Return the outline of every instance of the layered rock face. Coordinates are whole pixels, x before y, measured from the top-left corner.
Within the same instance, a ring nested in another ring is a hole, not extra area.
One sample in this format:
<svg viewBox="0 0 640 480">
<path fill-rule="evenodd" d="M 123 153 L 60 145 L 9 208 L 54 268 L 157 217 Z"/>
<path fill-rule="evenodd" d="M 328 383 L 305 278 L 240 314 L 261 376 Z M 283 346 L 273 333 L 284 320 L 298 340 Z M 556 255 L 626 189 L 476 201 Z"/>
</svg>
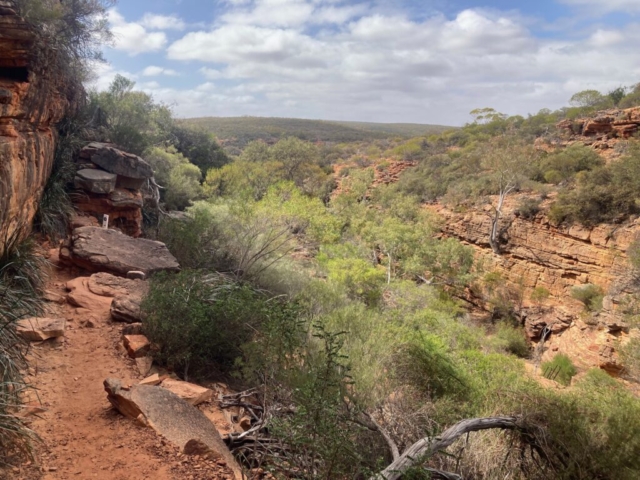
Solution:
<svg viewBox="0 0 640 480">
<path fill-rule="evenodd" d="M 114 227 L 133 237 L 139 237 L 142 232 L 142 217 L 143 197 L 140 189 L 153 174 L 152 170 L 149 164 L 139 157 L 122 151 L 108 144 L 93 142 L 82 149 L 77 162 L 78 171 L 74 180 L 74 184 L 79 193 L 73 196 L 74 204 L 77 210 L 84 213 L 95 217 L 101 221 L 104 214 L 109 215 L 109 226 Z"/>
<path fill-rule="evenodd" d="M 626 250 L 640 231 L 640 220 L 624 226 L 616 225 L 602 225 L 589 229 L 576 225 L 566 228 L 555 228 L 541 215 L 532 221 L 512 215 L 512 223 L 504 235 L 503 254 L 499 256 L 492 253 L 489 243 L 490 217 L 486 212 L 473 211 L 463 214 L 457 214 L 443 208 L 437 208 L 437 213 L 446 219 L 441 230 L 448 236 L 454 237 L 474 247 L 488 271 L 495 270 L 511 283 L 524 286 L 525 292 L 540 286 L 548 289 L 552 297 L 566 304 L 581 305 L 570 296 L 570 289 L 577 285 L 591 283 L 602 287 L 605 291 L 615 286 L 625 278 L 629 270 Z M 505 217 L 511 216 L 507 211 Z"/>
<path fill-rule="evenodd" d="M 554 228 L 542 214 L 531 220 L 515 216 L 510 210 L 505 211 L 505 222 L 510 223 L 503 238 L 501 255 L 494 254 L 489 244 L 490 219 L 488 212 L 474 211 L 463 214 L 455 213 L 440 206 L 431 208 L 444 218 L 442 229 L 444 235 L 456 238 L 474 248 L 479 264 L 483 265 L 485 272 L 499 272 L 505 283 L 516 289 L 522 289 L 523 305 L 522 315 L 527 335 L 536 345 L 536 361 L 550 360 L 558 353 L 568 354 L 578 368 L 599 367 L 614 375 L 619 374 L 624 368 L 617 353 L 619 346 L 627 341 L 629 330 L 618 310 L 631 286 L 627 249 L 640 232 L 640 218 L 625 225 L 602 225 L 589 229 L 576 225 L 566 228 Z M 571 288 L 588 283 L 600 286 L 607 294 L 602 312 L 588 316 L 583 314 L 584 305 L 571 297 Z M 542 287 L 550 291 L 550 298 L 538 306 L 529 299 L 535 287 Z M 546 342 L 539 344 L 544 335 Z"/>
<path fill-rule="evenodd" d="M 29 27 L 17 14 L 12 1 L 0 0 L 0 240 L 12 235 L 17 231 L 23 235 L 28 232 L 53 164 L 55 145 L 55 124 L 61 120 L 69 106 L 63 96 L 47 94 L 39 91 L 30 67 L 30 54 L 35 38 Z"/>
</svg>

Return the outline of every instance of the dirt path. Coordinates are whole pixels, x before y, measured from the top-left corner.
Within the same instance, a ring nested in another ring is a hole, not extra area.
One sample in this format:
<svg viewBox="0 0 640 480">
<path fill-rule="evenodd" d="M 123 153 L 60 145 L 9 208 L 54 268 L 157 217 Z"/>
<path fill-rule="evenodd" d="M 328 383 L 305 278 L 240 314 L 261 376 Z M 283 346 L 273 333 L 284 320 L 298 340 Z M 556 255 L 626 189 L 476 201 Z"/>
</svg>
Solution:
<svg viewBox="0 0 640 480">
<path fill-rule="evenodd" d="M 159 437 L 151 429 L 139 427 L 113 409 L 107 400 L 102 381 L 109 377 L 121 378 L 124 382 L 137 383 L 141 378 L 134 361 L 128 358 L 121 344 L 120 325 L 112 323 L 109 318 L 110 299 L 98 297 L 90 309 L 73 307 L 69 303 L 48 303 L 49 315 L 67 318 L 67 331 L 63 342 L 48 341 L 34 347 L 31 356 L 30 378 L 44 411 L 30 417 L 31 426 L 44 442 L 38 447 L 40 465 L 26 464 L 11 469 L 10 478 L 27 480 L 108 479 L 118 480 L 169 479 L 194 480 L 218 478 L 207 463 L 196 457 L 185 457 Z M 63 302 L 66 282 L 73 278 L 68 272 L 54 268 L 47 288 L 53 298 L 58 294 Z"/>
</svg>

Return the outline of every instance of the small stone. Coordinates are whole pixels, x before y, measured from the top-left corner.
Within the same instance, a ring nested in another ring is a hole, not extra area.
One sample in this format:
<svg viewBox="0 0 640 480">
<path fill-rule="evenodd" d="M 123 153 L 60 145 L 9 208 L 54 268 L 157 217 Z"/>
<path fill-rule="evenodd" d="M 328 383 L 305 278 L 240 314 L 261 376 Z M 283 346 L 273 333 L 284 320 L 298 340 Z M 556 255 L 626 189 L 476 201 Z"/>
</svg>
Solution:
<svg viewBox="0 0 640 480">
<path fill-rule="evenodd" d="M 148 356 L 143 356 L 145 357 L 136 358 L 136 364 L 138 368 L 139 373 L 143 376 L 147 376 L 149 373 L 151 369 L 153 363 L 153 359 L 152 358 Z"/>
<path fill-rule="evenodd" d="M 240 427 L 245 431 L 249 430 L 251 427 L 251 419 L 249 416 L 245 416 L 241 418 L 239 422 Z"/>
<path fill-rule="evenodd" d="M 148 352 L 150 348 L 150 343 L 146 336 L 142 335 L 125 335 L 123 338 L 123 343 L 130 357 L 135 358 L 139 358 L 145 356 Z"/>
<path fill-rule="evenodd" d="M 49 291 L 45 291 L 43 295 L 44 300 L 54 303 L 62 304 L 66 302 L 66 300 L 65 296 L 57 294 L 57 293 Z"/>
<path fill-rule="evenodd" d="M 133 323 L 127 325 L 122 328 L 122 334 L 125 335 L 139 335 L 143 334 L 142 323 Z"/>
<path fill-rule="evenodd" d="M 158 374 L 156 373 L 152 375 L 139 382 L 140 385 L 150 385 L 155 386 L 160 384 L 163 380 L 163 378 Z"/>
<path fill-rule="evenodd" d="M 134 279 L 144 280 L 146 279 L 146 275 L 144 272 L 140 271 L 130 271 L 126 273 L 126 278 L 130 279 Z"/>
<path fill-rule="evenodd" d="M 213 398 L 213 391 L 204 387 L 184 381 L 167 378 L 161 384 L 162 387 L 170 391 L 194 406 L 204 402 L 209 401 Z"/>
</svg>

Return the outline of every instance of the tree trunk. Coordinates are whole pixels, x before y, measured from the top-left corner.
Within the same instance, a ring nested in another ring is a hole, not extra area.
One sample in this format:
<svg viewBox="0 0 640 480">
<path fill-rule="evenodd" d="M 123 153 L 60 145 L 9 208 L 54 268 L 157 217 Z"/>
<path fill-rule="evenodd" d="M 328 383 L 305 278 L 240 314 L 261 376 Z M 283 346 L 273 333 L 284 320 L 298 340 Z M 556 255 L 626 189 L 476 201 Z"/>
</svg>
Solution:
<svg viewBox="0 0 640 480">
<path fill-rule="evenodd" d="M 517 417 L 489 417 L 487 418 L 478 418 L 462 420 L 443 432 L 440 436 L 433 438 L 426 437 L 418 441 L 408 448 L 401 456 L 396 459 L 386 468 L 381 472 L 373 476 L 368 480 L 396 480 L 400 478 L 406 470 L 419 463 L 425 460 L 425 458 L 445 449 L 455 442 L 459 437 L 470 432 L 496 428 L 512 430 L 520 428 Z M 448 474 L 452 479 L 454 474 Z"/>
<path fill-rule="evenodd" d="M 501 251 L 499 243 L 499 223 L 501 215 L 503 205 L 507 192 L 505 191 L 501 191 L 499 196 L 499 200 L 493 217 L 489 239 L 490 246 L 495 254 L 500 255 Z"/>
</svg>

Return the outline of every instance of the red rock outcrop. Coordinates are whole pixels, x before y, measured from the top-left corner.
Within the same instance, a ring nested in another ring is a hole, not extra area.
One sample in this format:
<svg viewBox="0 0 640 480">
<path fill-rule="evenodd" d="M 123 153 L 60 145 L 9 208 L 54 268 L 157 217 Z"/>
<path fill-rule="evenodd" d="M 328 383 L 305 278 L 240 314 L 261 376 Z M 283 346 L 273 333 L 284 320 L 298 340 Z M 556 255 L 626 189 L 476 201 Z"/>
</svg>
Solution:
<svg viewBox="0 0 640 480">
<path fill-rule="evenodd" d="M 78 211 L 95 218 L 101 222 L 105 214 L 109 216 L 109 227 L 118 229 L 132 237 L 139 237 L 142 233 L 142 209 L 144 201 L 141 189 L 153 173 L 150 165 L 140 157 L 122 151 L 111 145 L 97 142 L 92 142 L 81 150 L 76 160 L 77 172 L 74 182 L 77 192 L 72 196 L 74 205 Z"/>
<path fill-rule="evenodd" d="M 12 1 L 0 0 L 0 239 L 10 236 L 16 231 L 26 235 L 36 212 L 38 203 L 52 168 L 55 148 L 55 125 L 64 115 L 68 107 L 67 101 L 60 95 L 42 92 L 30 68 L 30 56 L 35 36 L 26 22 L 17 15 Z"/>
<path fill-rule="evenodd" d="M 539 342 L 546 329 L 551 332 L 544 343 L 537 346 L 537 361 L 551 360 L 558 352 L 568 355 L 576 366 L 582 369 L 598 367 L 613 375 L 619 375 L 624 369 L 617 352 L 620 344 L 624 344 L 629 337 L 629 330 L 622 315 L 616 312 L 623 296 L 629 291 L 630 270 L 626 251 L 640 232 L 640 219 L 621 225 L 599 225 L 594 228 L 585 228 L 577 225 L 560 228 L 552 226 L 542 214 L 531 220 L 515 216 L 508 208 L 505 212 L 505 223 L 509 225 L 503 238 L 501 255 L 494 254 L 489 244 L 490 216 L 482 211 L 472 211 L 460 214 L 437 205 L 427 207 L 445 218 L 441 229 L 445 236 L 453 237 L 474 248 L 478 262 L 486 272 L 499 272 L 507 284 L 523 290 L 523 306 L 522 315 L 527 335 L 534 343 Z M 607 294 L 602 312 L 594 314 L 584 314 L 584 305 L 570 296 L 572 287 L 589 283 L 599 285 Z M 542 287 L 550 291 L 550 298 L 541 307 L 530 300 L 531 294 L 536 287 Z"/>
</svg>

